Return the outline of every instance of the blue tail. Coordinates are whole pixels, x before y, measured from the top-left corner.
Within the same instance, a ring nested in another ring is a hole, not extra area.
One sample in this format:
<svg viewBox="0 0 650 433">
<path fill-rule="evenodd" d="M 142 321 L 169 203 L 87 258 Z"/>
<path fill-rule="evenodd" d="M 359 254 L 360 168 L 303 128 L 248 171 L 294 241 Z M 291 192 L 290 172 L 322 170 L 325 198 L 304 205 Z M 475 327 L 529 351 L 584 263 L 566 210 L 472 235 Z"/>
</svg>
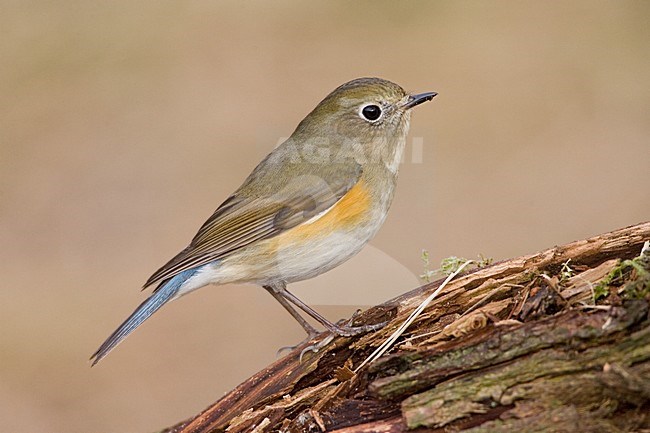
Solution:
<svg viewBox="0 0 650 433">
<path fill-rule="evenodd" d="M 195 268 L 183 272 L 173 277 L 161 286 L 132 313 L 107 339 L 91 357 L 93 367 L 96 364 L 141 324 L 177 294 L 182 284 L 195 274 L 199 270 Z"/>
</svg>

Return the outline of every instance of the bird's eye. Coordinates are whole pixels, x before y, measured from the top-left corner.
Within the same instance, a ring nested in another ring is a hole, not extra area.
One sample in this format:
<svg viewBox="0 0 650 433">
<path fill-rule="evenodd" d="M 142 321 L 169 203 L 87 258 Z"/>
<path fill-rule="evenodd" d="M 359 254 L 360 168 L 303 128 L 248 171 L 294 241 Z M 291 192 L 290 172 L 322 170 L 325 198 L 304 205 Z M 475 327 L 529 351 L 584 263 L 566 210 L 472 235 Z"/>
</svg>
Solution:
<svg viewBox="0 0 650 433">
<path fill-rule="evenodd" d="M 361 113 L 362 117 L 369 121 L 373 122 L 377 120 L 381 116 L 382 112 L 381 108 L 377 105 L 371 104 L 365 106 L 361 109 Z"/>
</svg>

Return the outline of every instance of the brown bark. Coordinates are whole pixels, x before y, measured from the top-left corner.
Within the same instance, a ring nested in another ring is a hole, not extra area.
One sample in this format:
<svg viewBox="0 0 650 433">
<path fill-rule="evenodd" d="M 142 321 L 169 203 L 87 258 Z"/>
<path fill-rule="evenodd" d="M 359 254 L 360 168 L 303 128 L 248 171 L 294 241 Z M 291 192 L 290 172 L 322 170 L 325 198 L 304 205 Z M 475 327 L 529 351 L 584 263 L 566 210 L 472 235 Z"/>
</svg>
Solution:
<svg viewBox="0 0 650 433">
<path fill-rule="evenodd" d="M 340 433 L 425 431 L 498 432 L 617 432 L 650 430 L 650 320 L 648 316 L 650 293 L 650 254 L 639 257 L 644 241 L 650 240 L 650 221 L 641 224 L 471 271 L 453 280 L 399 339 L 388 355 L 354 373 L 354 369 L 401 324 L 417 305 L 442 283 L 433 282 L 365 312 L 355 320 L 359 323 L 389 322 L 383 330 L 357 337 L 338 337 L 317 353 L 308 352 L 299 361 L 300 347 L 261 371 L 196 416 L 163 431 L 169 433 L 251 432 L 304 432 L 335 431 Z"/>
</svg>

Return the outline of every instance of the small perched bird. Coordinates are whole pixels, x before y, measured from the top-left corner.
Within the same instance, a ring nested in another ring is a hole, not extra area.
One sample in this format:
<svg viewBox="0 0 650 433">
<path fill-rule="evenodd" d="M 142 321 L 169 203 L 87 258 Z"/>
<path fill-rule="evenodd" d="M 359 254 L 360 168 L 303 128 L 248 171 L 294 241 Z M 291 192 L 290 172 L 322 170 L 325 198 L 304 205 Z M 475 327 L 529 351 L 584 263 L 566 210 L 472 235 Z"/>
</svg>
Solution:
<svg viewBox="0 0 650 433">
<path fill-rule="evenodd" d="M 291 136 L 262 160 L 239 188 L 221 204 L 199 230 L 189 245 L 153 274 L 145 283 L 144 288 L 157 283 L 156 289 L 108 338 L 91 357 L 92 365 L 96 364 L 142 323 L 166 303 L 208 284 L 251 283 L 262 285 L 302 325 L 310 338 L 318 333 L 299 313 L 295 307 L 306 313 L 334 334 L 349 336 L 378 329 L 378 325 L 340 326 L 329 321 L 286 289 L 288 283 L 312 278 L 341 264 L 359 252 L 376 233 L 386 218 L 394 193 L 399 166 L 406 140 L 412 108 L 433 98 L 436 92 L 408 95 L 399 85 L 380 78 L 360 78 L 343 84 L 328 95 L 299 124 Z"/>
</svg>

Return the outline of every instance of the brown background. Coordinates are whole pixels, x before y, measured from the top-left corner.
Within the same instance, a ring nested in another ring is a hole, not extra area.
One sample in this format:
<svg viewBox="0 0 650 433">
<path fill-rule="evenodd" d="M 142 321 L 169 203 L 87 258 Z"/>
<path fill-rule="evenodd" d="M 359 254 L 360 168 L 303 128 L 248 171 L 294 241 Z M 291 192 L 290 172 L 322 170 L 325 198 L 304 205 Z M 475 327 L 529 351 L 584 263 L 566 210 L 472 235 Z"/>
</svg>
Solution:
<svg viewBox="0 0 650 433">
<path fill-rule="evenodd" d="M 642 221 L 650 218 L 650 2 L 331 2 L 326 4 L 241 2 L 52 2 L 4 1 L 0 13 L 0 413 L 3 432 L 150 432 L 193 414 L 275 358 L 275 349 L 302 339 L 302 330 L 264 291 L 251 286 L 209 287 L 164 308 L 97 367 L 90 370 L 87 357 L 145 296 L 138 289 L 147 276 L 187 243 L 198 227 L 268 151 L 327 93 L 342 82 L 361 76 L 379 76 L 396 81 L 411 91 L 437 90 L 440 96 L 414 113 L 409 144 L 392 213 L 369 249 L 337 270 L 296 286 L 296 292 L 312 303 L 333 320 L 351 313 L 355 305 L 376 303 L 415 286 L 422 269 L 420 250 L 429 248 L 434 264 L 447 255 L 474 257 L 480 253 L 501 260 Z M 422 145 L 422 162 L 417 162 L 417 143 Z"/>
</svg>

